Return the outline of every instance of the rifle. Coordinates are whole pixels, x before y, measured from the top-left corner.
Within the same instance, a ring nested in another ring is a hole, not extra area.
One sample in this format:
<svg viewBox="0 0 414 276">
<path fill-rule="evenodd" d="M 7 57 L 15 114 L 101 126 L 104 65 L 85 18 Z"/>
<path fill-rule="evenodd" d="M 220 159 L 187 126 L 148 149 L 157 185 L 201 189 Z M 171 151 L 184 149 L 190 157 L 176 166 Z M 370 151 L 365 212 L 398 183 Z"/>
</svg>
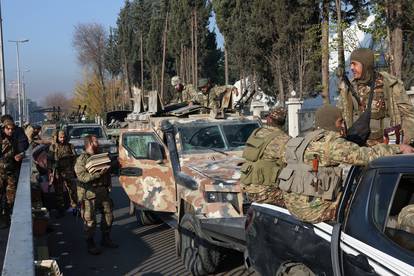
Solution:
<svg viewBox="0 0 414 276">
<path fill-rule="evenodd" d="M 365 146 L 371 132 L 370 126 L 371 114 L 371 110 L 375 86 L 375 81 L 372 81 L 371 86 L 370 94 L 369 96 L 367 108 L 353 124 L 348 130 L 346 140 L 353 142 L 361 146 Z"/>
<path fill-rule="evenodd" d="M 342 79 L 350 91 L 352 95 L 355 99 L 356 100 L 359 107 L 361 106 L 361 102 L 353 86 L 350 81 L 345 72 L 344 72 L 342 76 Z"/>
<path fill-rule="evenodd" d="M 235 107 L 236 110 L 241 110 L 241 107 L 245 104 L 243 103 L 242 102 L 243 98 L 248 94 L 248 90 L 246 89 L 245 89 L 242 95 L 238 101 L 236 102 Z"/>
</svg>

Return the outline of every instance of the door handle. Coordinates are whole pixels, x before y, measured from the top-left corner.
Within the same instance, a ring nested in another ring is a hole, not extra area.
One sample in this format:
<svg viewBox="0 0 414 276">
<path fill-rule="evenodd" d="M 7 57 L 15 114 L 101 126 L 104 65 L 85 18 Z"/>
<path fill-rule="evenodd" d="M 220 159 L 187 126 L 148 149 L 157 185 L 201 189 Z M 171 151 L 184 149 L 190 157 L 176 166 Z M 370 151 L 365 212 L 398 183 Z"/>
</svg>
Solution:
<svg viewBox="0 0 414 276">
<path fill-rule="evenodd" d="M 133 167 L 125 167 L 120 169 L 120 175 L 123 176 L 136 176 L 134 177 L 142 176 L 142 170 L 141 168 Z"/>
</svg>

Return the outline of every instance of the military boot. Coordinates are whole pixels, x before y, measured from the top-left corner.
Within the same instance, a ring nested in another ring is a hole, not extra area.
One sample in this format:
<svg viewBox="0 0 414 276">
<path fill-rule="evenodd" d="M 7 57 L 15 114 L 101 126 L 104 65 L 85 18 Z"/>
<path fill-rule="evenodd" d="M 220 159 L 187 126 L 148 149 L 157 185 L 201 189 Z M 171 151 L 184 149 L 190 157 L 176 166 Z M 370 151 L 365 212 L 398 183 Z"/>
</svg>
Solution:
<svg viewBox="0 0 414 276">
<path fill-rule="evenodd" d="M 89 254 L 93 255 L 97 255 L 101 254 L 101 249 L 97 247 L 95 243 L 93 238 L 88 238 L 87 241 L 87 249 Z"/>
<path fill-rule="evenodd" d="M 110 237 L 109 233 L 104 233 L 102 237 L 101 245 L 108 248 L 118 248 L 119 246 L 119 245 L 113 242 Z"/>
</svg>

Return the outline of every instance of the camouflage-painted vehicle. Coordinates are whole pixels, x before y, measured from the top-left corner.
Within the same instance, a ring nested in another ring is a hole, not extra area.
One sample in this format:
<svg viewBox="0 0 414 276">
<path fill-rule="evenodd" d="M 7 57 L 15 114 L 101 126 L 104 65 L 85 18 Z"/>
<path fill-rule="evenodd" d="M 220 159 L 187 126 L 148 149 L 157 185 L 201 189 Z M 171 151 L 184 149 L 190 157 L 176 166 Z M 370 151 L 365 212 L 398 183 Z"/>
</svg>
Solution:
<svg viewBox="0 0 414 276">
<path fill-rule="evenodd" d="M 246 141 L 252 131 L 260 126 L 260 121 L 250 118 L 230 115 L 224 120 L 211 119 L 208 115 L 193 115 L 188 118 L 166 117 L 145 117 L 130 123 L 128 129 L 121 132 L 119 144 L 120 182 L 131 201 L 136 207 L 137 220 L 144 225 L 155 221 L 154 213 L 171 214 L 169 224 L 176 227 L 176 249 L 186 267 L 195 275 L 202 275 L 214 272 L 220 261 L 221 253 L 220 247 L 244 251 L 244 229 L 245 213 L 244 196 L 239 182 L 242 151 Z"/>
</svg>

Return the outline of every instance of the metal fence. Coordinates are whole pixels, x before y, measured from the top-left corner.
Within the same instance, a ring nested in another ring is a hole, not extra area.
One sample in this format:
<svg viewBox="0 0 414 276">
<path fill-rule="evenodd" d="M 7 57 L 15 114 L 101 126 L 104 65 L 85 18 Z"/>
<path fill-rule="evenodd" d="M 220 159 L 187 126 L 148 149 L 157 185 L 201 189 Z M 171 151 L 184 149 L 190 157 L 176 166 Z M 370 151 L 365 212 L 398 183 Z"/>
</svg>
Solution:
<svg viewBox="0 0 414 276">
<path fill-rule="evenodd" d="M 13 212 L 11 219 L 11 223 L 2 273 L 2 276 L 18 276 L 23 275 L 34 276 L 35 274 L 34 261 L 34 253 L 32 229 L 32 217 L 31 194 L 31 187 L 30 182 L 32 159 L 31 151 L 29 150 L 26 157 L 23 160 L 20 172 Z"/>
</svg>

